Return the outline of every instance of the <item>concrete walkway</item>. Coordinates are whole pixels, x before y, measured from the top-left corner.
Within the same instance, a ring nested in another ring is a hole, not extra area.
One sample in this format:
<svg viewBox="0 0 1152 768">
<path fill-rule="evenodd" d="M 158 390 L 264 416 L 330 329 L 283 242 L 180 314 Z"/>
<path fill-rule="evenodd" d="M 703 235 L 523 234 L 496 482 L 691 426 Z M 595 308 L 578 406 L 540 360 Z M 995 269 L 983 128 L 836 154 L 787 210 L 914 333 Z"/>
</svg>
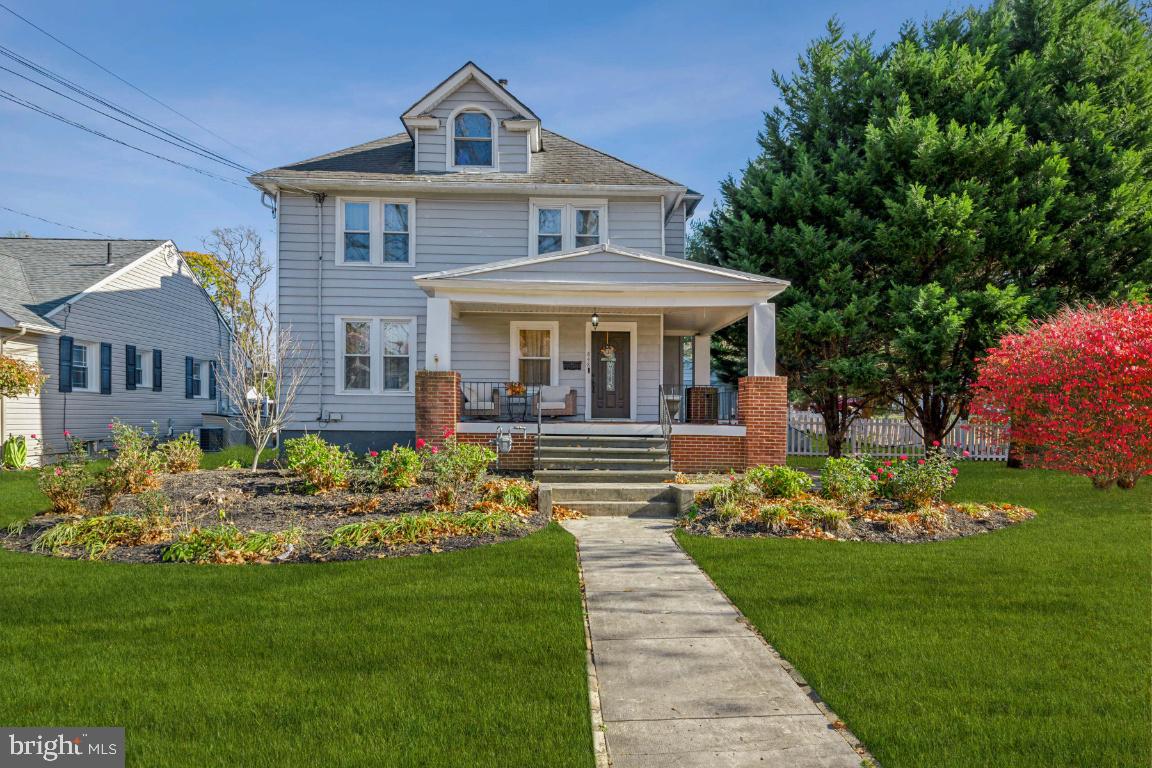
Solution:
<svg viewBox="0 0 1152 768">
<path fill-rule="evenodd" d="M 596 689 L 599 699 L 610 764 L 615 768 L 738 768 L 859 768 L 862 759 L 785 669 L 764 641 L 743 623 L 738 612 L 671 538 L 672 524 L 661 520 L 608 517 L 571 520 L 563 525 L 578 538 L 586 595 Z"/>
</svg>

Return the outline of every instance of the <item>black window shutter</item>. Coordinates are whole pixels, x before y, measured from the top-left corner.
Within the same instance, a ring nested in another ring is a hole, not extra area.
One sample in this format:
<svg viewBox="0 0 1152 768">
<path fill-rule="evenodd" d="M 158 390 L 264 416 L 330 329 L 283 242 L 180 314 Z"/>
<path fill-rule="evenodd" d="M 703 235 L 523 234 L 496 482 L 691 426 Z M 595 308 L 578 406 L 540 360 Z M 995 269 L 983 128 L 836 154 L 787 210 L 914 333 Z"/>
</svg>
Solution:
<svg viewBox="0 0 1152 768">
<path fill-rule="evenodd" d="M 162 391 L 162 351 L 155 348 L 152 352 L 152 389 L 157 392 Z"/>
<path fill-rule="evenodd" d="M 209 374 L 208 395 L 210 400 L 215 400 L 217 396 L 216 362 L 214 361 L 209 363 Z"/>
<path fill-rule="evenodd" d="M 58 384 L 60 392 L 72 392 L 72 370 L 73 348 L 73 338 L 69 336 L 61 336 L 59 339 L 59 380 Z"/>
<path fill-rule="evenodd" d="M 185 398 L 190 399 L 194 397 L 193 386 L 193 371 L 195 364 L 194 357 L 186 356 L 185 361 Z"/>
<path fill-rule="evenodd" d="M 125 345 L 125 352 L 126 363 L 125 372 L 125 386 L 127 390 L 135 390 L 137 383 L 136 377 L 137 373 L 136 368 L 136 347 L 132 345 Z"/>
<path fill-rule="evenodd" d="M 112 391 L 112 346 L 108 343 L 101 343 L 100 348 L 100 393 L 106 395 L 110 395 Z"/>
</svg>

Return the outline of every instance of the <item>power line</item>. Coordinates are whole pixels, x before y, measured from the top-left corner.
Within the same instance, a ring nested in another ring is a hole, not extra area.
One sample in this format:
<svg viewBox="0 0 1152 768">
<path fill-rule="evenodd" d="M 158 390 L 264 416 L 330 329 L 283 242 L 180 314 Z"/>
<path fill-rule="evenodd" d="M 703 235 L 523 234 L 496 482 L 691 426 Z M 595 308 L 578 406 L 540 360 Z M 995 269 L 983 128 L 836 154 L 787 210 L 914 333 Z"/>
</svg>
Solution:
<svg viewBox="0 0 1152 768">
<path fill-rule="evenodd" d="M 15 11 L 1 1 L 0 6 L 14 16 L 106 73 L 144 96 L 228 145 L 252 157 L 250 153 L 222 136 L 135 85 L 49 32 Z"/>
<path fill-rule="evenodd" d="M 245 189 L 249 189 L 248 185 L 242 184 L 230 179 L 182 162 L 150 151 L 116 138 L 78 122 L 74 121 L 6 91 L 0 89 L 0 97 L 41 114 L 115 143 L 135 150 L 147 155 L 184 168 L 214 179 Z"/>
<path fill-rule="evenodd" d="M 48 219 L 4 206 L 0 206 L 0 210 L 7 211 L 18 215 L 37 220 L 56 226 L 88 234 L 96 235 L 103 238 L 110 239 L 117 239 L 109 235 L 81 228 Z"/>
<path fill-rule="evenodd" d="M 0 44 L 0 54 L 44 77 L 86 98 L 134 121 L 157 131 L 175 140 L 175 142 L 144 130 L 135 125 L 128 123 L 58 91 L 45 84 L 11 69 L 0 67 L 13 74 L 94 111 L 178 147 L 231 167 L 245 173 L 253 173 L 254 171 L 198 143 L 117 105 L 86 88 L 34 62 Z"/>
</svg>

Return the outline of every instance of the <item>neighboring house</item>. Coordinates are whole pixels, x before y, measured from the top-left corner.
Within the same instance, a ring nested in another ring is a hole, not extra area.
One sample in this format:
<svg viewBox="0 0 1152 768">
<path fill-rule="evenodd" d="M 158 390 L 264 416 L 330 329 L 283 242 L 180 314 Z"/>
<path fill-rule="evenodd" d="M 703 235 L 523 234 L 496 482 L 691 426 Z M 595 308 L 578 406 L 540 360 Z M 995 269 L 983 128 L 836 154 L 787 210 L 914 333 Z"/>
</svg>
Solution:
<svg viewBox="0 0 1152 768">
<path fill-rule="evenodd" d="M 113 418 L 148 428 L 156 421 L 162 437 L 198 429 L 205 413 L 217 413 L 214 363 L 227 349 L 228 331 L 222 317 L 171 241 L 16 238 L 0 238 L 0 352 L 39 363 L 49 378 L 38 396 L 0 400 L 0 435 L 38 435 L 48 455 L 66 450 L 65 433 L 103 448 L 109 436 L 108 424 Z M 40 443 L 33 440 L 28 451 L 38 460 Z"/>
<path fill-rule="evenodd" d="M 278 319 L 310 352 L 310 376 L 300 394 L 285 436 L 322 430 L 329 440 L 363 450 L 408 442 L 444 422 L 475 441 L 521 421 L 530 444 L 542 409 L 548 432 L 660 435 L 663 390 L 675 421 L 684 421 L 693 402 L 696 424 L 675 424 L 673 434 L 718 438 L 727 448 L 711 464 L 735 466 L 747 457 L 745 422 L 735 412 L 735 394 L 722 409 L 710 378 L 710 334 L 742 319 L 750 318 L 749 373 L 775 378 L 773 298 L 787 282 L 684 260 L 685 225 L 702 196 L 684 185 L 553 132 L 501 82 L 469 62 L 426 94 L 401 116 L 404 132 L 253 175 L 250 181 L 275 201 L 278 214 Z M 448 385 L 449 413 L 441 415 L 420 382 L 441 379 L 451 371 L 459 380 Z M 682 392 L 685 345 L 695 350 L 692 368 L 696 392 Z"/>
</svg>

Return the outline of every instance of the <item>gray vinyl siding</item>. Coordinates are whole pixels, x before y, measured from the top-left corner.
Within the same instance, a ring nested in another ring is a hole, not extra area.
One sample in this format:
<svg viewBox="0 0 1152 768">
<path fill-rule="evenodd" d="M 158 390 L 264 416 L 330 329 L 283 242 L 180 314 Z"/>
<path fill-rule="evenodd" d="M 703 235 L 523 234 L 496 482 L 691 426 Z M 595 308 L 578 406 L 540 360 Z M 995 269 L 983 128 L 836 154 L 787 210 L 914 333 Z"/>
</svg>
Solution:
<svg viewBox="0 0 1152 768">
<path fill-rule="evenodd" d="M 227 350 L 227 331 L 211 302 L 178 258 L 162 250 L 106 285 L 58 312 L 52 319 L 62 326 L 62 334 L 84 342 L 111 344 L 112 394 L 82 391 L 59 392 L 59 337 L 43 335 L 38 342 L 40 362 L 49 378 L 40 394 L 40 433 L 46 437 L 45 451 L 54 454 L 65 449 L 64 430 L 83 440 L 104 440 L 109 437 L 107 425 L 113 418 L 150 429 L 154 420 L 163 434 L 197 431 L 205 412 L 216 412 L 216 403 L 207 399 L 185 399 L 185 356 L 207 361 L 221 359 Z M 162 392 L 156 392 L 147 386 L 128 391 L 125 384 L 126 345 L 134 345 L 142 352 L 162 350 Z M 91 375 L 99 377 L 99 359 L 90 366 Z"/>
<path fill-rule="evenodd" d="M 678 258 L 685 258 L 686 225 L 684 204 L 680 203 L 672 212 L 665 226 L 665 255 Z"/>
<path fill-rule="evenodd" d="M 652 201 L 611 201 L 609 205 L 608 240 L 613 244 L 621 247 L 646 251 L 661 254 L 662 203 L 658 200 Z"/>
<path fill-rule="evenodd" d="M 502 124 L 503 120 L 516 117 L 503 103 L 475 81 L 469 80 L 439 104 L 429 113 L 440 120 L 440 126 L 435 129 L 419 129 L 419 153 L 416 159 L 416 173 L 431 173 L 444 172 L 449 169 L 448 157 L 451 127 L 448 122 L 452 112 L 461 106 L 470 105 L 480 106 L 490 111 L 495 119 L 494 129 L 498 151 L 498 170 L 502 172 L 527 172 L 529 163 L 527 138 L 525 133 L 507 131 Z"/>
<path fill-rule="evenodd" d="M 410 394 L 366 395 L 337 394 L 336 318 L 343 316 L 388 316 L 417 318 L 416 368 L 424 367 L 426 295 L 412 280 L 415 275 L 529 256 L 529 197 L 464 198 L 460 197 L 417 197 L 415 201 L 414 264 L 401 266 L 342 265 L 337 263 L 336 211 L 339 195 L 324 198 L 322 251 L 317 250 L 315 199 L 309 196 L 282 193 L 278 220 L 280 257 L 278 274 L 280 319 L 307 351 L 307 358 L 299 361 L 311 371 L 298 396 L 289 430 L 355 429 L 374 430 L 414 430 L 414 396 Z M 623 232 L 632 232 L 631 248 L 647 242 L 658 253 L 660 220 L 655 201 L 609 201 L 609 235 L 614 243 L 617 226 L 614 215 L 624 215 Z M 632 280 L 641 274 L 650 279 L 652 266 L 615 258 L 599 267 L 606 279 Z M 319 336 L 317 330 L 317 258 L 323 254 L 323 293 Z M 501 371 L 498 381 L 507 378 L 507 323 L 505 319 Z M 323 421 L 322 414 L 339 414 L 339 421 Z M 454 367 L 467 377 L 474 374 L 454 362 Z M 653 355 L 659 355 L 658 332 L 653 341 Z M 653 368 L 653 382 L 659 383 L 659 369 Z M 318 371 L 322 371 L 322 388 L 317 388 Z M 317 366 L 322 338 L 323 362 Z M 586 268 L 580 269 L 580 278 L 587 277 Z"/>
<path fill-rule="evenodd" d="M 585 380 L 587 316 L 534 313 L 530 315 L 463 313 L 453 324 L 452 345 L 453 369 L 459 371 L 463 381 L 508 382 L 510 373 L 510 323 L 519 320 L 559 322 L 559 355 L 561 361 L 582 361 L 581 369 L 567 372 L 560 365 L 559 384 L 577 390 L 577 414 L 583 418 L 586 406 Z M 633 393 L 637 406 L 637 419 L 641 421 L 657 421 L 658 388 L 661 380 L 661 318 L 654 316 L 631 316 L 603 315 L 602 322 L 637 322 L 637 391 Z"/>
<path fill-rule="evenodd" d="M 501 270 L 497 272 L 480 273 L 472 276 L 473 280 L 485 280 L 504 284 L 545 279 L 556 281 L 582 281 L 593 273 L 603 283 L 636 283 L 657 284 L 710 283 L 721 285 L 730 283 L 731 278 L 707 272 L 686 270 L 682 267 L 645 261 L 610 252 L 596 252 L 576 256 L 566 259 L 525 265 Z"/>
</svg>

